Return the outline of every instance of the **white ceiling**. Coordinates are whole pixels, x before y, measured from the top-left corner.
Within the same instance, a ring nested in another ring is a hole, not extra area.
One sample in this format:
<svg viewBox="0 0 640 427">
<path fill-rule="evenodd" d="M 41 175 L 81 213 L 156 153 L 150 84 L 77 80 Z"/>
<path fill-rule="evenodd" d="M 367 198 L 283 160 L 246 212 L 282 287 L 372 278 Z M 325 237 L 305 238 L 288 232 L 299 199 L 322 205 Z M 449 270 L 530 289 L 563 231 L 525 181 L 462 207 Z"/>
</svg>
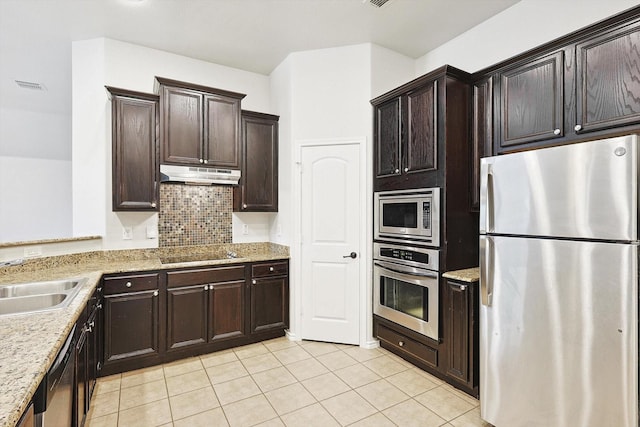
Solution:
<svg viewBox="0 0 640 427">
<path fill-rule="evenodd" d="M 513 0 L 392 0 L 379 9 L 366 0 L 90 0 L 0 0 L 0 107 L 68 114 L 71 110 L 71 41 L 106 37 L 267 75 L 291 52 L 371 42 L 388 48 L 413 58 L 417 58 L 519 1 Z M 14 83 L 16 79 L 42 83 L 48 89 L 44 92 L 21 89 Z"/>
</svg>

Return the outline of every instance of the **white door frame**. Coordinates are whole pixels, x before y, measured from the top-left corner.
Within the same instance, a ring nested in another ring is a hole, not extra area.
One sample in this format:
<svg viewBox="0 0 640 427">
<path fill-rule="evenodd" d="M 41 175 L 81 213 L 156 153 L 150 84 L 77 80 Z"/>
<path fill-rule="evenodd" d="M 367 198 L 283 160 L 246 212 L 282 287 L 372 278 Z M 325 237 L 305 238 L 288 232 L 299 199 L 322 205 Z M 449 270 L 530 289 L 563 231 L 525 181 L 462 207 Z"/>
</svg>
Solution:
<svg viewBox="0 0 640 427">
<path fill-rule="evenodd" d="M 371 157 L 370 148 L 366 143 L 366 136 L 359 137 L 301 140 L 295 141 L 295 156 L 292 174 L 292 207 L 294 223 L 293 244 L 290 249 L 290 265 L 291 269 L 290 284 L 290 327 L 286 335 L 293 340 L 301 340 L 302 334 L 302 320 L 301 249 L 302 220 L 301 215 L 301 193 L 302 189 L 300 168 L 303 147 L 335 145 L 355 145 L 359 146 L 360 166 L 360 186 L 363 190 L 360 195 L 361 217 L 367 219 L 360 222 L 360 230 L 359 255 L 361 259 L 359 265 L 360 269 L 359 298 L 359 341 L 361 347 L 370 348 L 379 347 L 379 342 L 373 338 L 372 315 L 372 223 L 372 190 L 370 177 L 371 173 L 371 163 L 367 160 Z"/>
</svg>

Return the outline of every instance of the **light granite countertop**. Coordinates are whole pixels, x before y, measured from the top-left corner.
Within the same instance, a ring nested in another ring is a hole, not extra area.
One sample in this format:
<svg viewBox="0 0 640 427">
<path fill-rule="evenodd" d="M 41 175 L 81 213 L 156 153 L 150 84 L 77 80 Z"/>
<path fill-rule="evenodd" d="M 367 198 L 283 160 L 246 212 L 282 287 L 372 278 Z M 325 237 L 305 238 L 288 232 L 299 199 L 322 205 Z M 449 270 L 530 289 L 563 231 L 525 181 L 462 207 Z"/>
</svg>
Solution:
<svg viewBox="0 0 640 427">
<path fill-rule="evenodd" d="M 471 268 L 459 270 L 449 271 L 443 274 L 443 277 L 461 281 L 470 282 L 470 283 L 478 281 L 480 276 L 478 267 L 473 267 L 475 268 Z"/>
<path fill-rule="evenodd" d="M 27 406 L 38 386 L 80 315 L 88 300 L 104 274 L 151 270 L 160 270 L 187 267 L 239 263 L 285 259 L 289 257 L 288 247 L 270 243 L 248 243 L 151 249 L 93 252 L 37 259 L 18 266 L 0 268 L 0 287 L 4 284 L 52 280 L 66 278 L 84 277 L 88 279 L 68 307 L 51 311 L 20 315 L 0 316 L 0 427 L 14 427 Z M 238 258 L 226 258 L 209 261 L 163 264 L 159 261 L 161 256 L 209 254 L 213 257 L 224 257 L 228 251 L 236 253 Z"/>
</svg>

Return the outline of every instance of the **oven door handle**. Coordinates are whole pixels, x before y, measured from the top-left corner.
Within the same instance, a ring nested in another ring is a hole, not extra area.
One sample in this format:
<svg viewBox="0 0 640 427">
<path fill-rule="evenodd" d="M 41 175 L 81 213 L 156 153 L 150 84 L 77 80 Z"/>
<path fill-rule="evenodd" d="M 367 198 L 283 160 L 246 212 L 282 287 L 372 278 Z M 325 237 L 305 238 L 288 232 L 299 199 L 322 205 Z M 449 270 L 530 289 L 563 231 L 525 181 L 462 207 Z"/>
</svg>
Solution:
<svg viewBox="0 0 640 427">
<path fill-rule="evenodd" d="M 389 271 L 401 274 L 406 274 L 416 276 L 431 278 L 438 278 L 438 272 L 430 272 L 427 270 L 420 269 L 409 267 L 400 266 L 396 264 L 384 262 L 385 261 L 375 261 L 374 265 L 385 269 Z"/>
</svg>

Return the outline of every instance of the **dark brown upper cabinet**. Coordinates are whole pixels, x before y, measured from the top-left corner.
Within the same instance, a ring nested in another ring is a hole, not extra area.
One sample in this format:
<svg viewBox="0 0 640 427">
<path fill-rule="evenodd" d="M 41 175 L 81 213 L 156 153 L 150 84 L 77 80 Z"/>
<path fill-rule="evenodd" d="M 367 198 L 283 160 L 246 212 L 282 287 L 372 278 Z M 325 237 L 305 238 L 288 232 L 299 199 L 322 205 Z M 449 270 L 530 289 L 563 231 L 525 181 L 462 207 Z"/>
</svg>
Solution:
<svg viewBox="0 0 640 427">
<path fill-rule="evenodd" d="M 241 164 L 240 126 L 241 110 L 240 104 L 245 95 L 237 93 L 179 81 L 156 77 L 156 91 L 160 95 L 161 163 L 185 165 L 201 165 L 205 167 L 214 167 L 238 169 Z"/>
<path fill-rule="evenodd" d="M 278 116 L 248 111 L 242 111 L 241 127 L 242 131 L 242 174 L 238 186 L 234 188 L 234 210 L 246 212 L 278 212 Z"/>
<path fill-rule="evenodd" d="M 472 143 L 471 159 L 470 192 L 470 196 L 471 210 L 478 211 L 480 202 L 480 158 L 492 155 L 493 135 L 493 78 L 490 76 L 474 83 L 473 88 L 473 96 Z"/>
<path fill-rule="evenodd" d="M 371 101 L 374 108 L 374 191 L 419 188 L 437 184 L 442 173 L 438 173 L 444 163 L 444 153 L 441 149 L 448 138 L 456 138 L 464 134 L 464 139 L 468 138 L 468 96 L 469 74 L 449 66 L 444 66 L 376 98 Z"/>
<path fill-rule="evenodd" d="M 588 132 L 640 123 L 640 22 L 635 22 L 610 31 L 600 34 L 576 45 L 576 115 L 577 119 L 574 129 L 576 133 Z"/>
<path fill-rule="evenodd" d="M 112 105 L 112 211 L 157 211 L 159 195 L 159 173 L 157 132 L 158 114 L 158 96 L 111 87 L 107 87 Z"/>
<path fill-rule="evenodd" d="M 564 109 L 563 62 L 563 50 L 546 55 L 513 68 L 508 68 L 497 74 L 500 81 L 499 96 L 501 113 L 499 117 L 499 134 L 498 141 L 500 148 L 509 148 L 537 141 L 559 138 L 564 135 L 563 114 Z"/>
</svg>

